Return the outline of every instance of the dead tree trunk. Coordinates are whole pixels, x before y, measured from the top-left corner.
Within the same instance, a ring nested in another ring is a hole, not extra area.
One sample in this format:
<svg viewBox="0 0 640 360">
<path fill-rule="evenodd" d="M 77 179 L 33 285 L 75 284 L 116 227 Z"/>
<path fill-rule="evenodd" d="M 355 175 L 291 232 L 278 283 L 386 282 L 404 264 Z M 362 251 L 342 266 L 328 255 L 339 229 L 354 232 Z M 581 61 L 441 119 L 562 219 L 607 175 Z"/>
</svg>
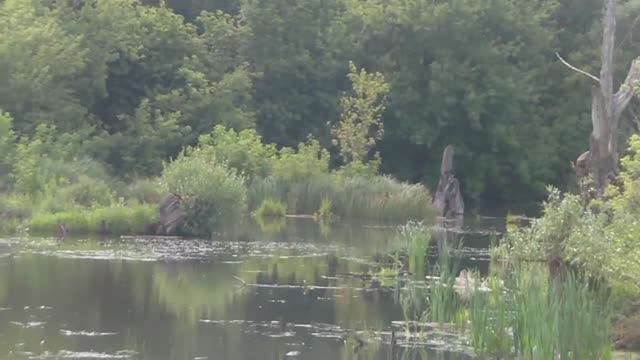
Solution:
<svg viewBox="0 0 640 360">
<path fill-rule="evenodd" d="M 634 60 L 625 80 L 615 94 L 613 90 L 614 58 L 616 23 L 616 10 L 617 0 L 605 0 L 602 23 L 603 27 L 603 34 L 601 48 L 601 66 L 599 78 L 575 67 L 568 63 L 558 55 L 561 61 L 570 68 L 589 77 L 596 82 L 592 89 L 592 131 L 589 143 L 589 152 L 580 156 L 576 163 L 576 170 L 581 169 L 584 174 L 577 170 L 577 176 L 589 174 L 594 184 L 597 196 L 601 195 L 610 182 L 617 177 L 619 171 L 617 141 L 619 119 L 622 113 L 629 103 L 637 89 L 640 78 L 640 57 Z"/>
<path fill-rule="evenodd" d="M 443 153 L 441 168 L 441 173 L 437 189 L 434 198 L 433 205 L 439 212 L 441 216 L 460 216 L 464 214 L 464 202 L 460 190 L 459 181 L 455 178 L 454 173 L 453 162 L 454 150 L 452 145 L 448 145 L 445 149 Z"/>
</svg>

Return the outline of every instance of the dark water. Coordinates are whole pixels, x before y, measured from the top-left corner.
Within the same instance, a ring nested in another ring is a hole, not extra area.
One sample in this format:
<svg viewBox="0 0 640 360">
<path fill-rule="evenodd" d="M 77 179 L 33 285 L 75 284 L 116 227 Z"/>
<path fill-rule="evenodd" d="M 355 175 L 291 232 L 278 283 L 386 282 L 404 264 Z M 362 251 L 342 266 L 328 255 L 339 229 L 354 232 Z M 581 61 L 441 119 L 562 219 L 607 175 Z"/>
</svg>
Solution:
<svg viewBox="0 0 640 360">
<path fill-rule="evenodd" d="M 413 281 L 410 276 L 402 280 L 373 278 L 386 254 L 401 246 L 394 227 L 375 227 L 351 224 L 328 229 L 300 219 L 277 231 L 247 230 L 245 234 L 215 241 L 136 238 L 108 239 L 69 239 L 62 241 L 33 238 L 0 240 L 0 359 L 426 359 L 468 359 L 472 351 L 457 335 L 440 332 L 427 333 L 418 339 L 404 336 L 402 309 L 396 300 L 405 282 Z M 465 231 L 440 231 L 440 241 L 463 241 L 468 248 L 485 248 L 502 221 L 486 219 L 481 224 Z M 487 270 L 486 253 L 465 249 L 463 265 Z M 391 346 L 393 332 L 395 346 Z"/>
</svg>

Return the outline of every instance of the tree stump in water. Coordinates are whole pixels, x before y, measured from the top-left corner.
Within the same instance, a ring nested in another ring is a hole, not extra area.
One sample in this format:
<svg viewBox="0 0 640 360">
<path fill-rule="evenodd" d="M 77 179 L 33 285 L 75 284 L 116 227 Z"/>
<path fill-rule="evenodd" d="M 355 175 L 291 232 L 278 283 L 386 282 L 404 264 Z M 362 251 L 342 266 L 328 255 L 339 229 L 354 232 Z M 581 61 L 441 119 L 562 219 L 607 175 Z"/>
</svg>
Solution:
<svg viewBox="0 0 640 360">
<path fill-rule="evenodd" d="M 160 214 L 160 221 L 156 231 L 156 235 L 175 235 L 177 229 L 185 223 L 186 217 L 186 213 L 182 205 L 182 200 L 178 195 L 170 194 L 161 201 L 159 206 Z"/>
<path fill-rule="evenodd" d="M 460 216 L 464 214 L 464 202 L 460 190 L 459 181 L 455 178 L 453 164 L 454 149 L 452 145 L 448 145 L 445 149 L 443 153 L 441 168 L 441 173 L 437 189 L 434 198 L 433 205 L 439 212 L 441 216 L 449 217 L 452 216 Z"/>
</svg>

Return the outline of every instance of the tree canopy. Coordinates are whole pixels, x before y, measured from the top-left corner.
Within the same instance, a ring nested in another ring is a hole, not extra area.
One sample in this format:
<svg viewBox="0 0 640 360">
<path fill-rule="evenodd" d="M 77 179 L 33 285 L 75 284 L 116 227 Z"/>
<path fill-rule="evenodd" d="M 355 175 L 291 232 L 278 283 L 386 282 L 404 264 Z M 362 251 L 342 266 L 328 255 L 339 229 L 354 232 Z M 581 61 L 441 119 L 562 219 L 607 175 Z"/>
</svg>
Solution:
<svg viewBox="0 0 640 360">
<path fill-rule="evenodd" d="M 253 129 L 268 143 L 291 147 L 314 137 L 339 160 L 341 150 L 332 145 L 332 130 L 344 115 L 345 99 L 357 100 L 359 93 L 352 85 L 355 68 L 384 79 L 385 111 L 378 112 L 385 132 L 372 151 L 381 154 L 381 171 L 400 179 L 436 185 L 441 154 L 448 143 L 457 147 L 456 171 L 469 204 L 481 207 L 535 201 L 545 196 L 545 184 L 566 185 L 572 173 L 570 161 L 587 148 L 590 129 L 590 93 L 588 81 L 566 70 L 555 58 L 555 51 L 587 71 L 597 70 L 602 2 L 598 0 L 428 0 L 314 0 L 293 2 L 281 0 L 4 0 L 0 4 L 0 148 L 7 148 L 0 169 L 5 174 L 20 151 L 10 144 L 24 144 L 49 132 L 52 139 L 74 139 L 78 144 L 65 161 L 88 157 L 104 165 L 111 174 L 124 179 L 161 174 L 163 164 L 219 125 L 239 131 Z M 623 65 L 638 55 L 639 45 L 635 43 L 639 1 L 621 1 L 616 58 Z M 16 179 L 0 175 L 0 187 L 6 187 Z M 623 138 L 632 127 L 621 126 Z M 355 139 L 339 139 L 346 144 Z"/>
</svg>

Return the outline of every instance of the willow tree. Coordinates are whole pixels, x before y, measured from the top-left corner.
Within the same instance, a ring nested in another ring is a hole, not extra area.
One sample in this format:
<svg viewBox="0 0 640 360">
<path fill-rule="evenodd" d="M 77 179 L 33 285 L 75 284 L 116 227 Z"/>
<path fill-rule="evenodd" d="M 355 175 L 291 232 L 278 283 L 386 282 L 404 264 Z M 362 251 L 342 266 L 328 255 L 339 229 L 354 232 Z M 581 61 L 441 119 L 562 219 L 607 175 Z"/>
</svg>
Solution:
<svg viewBox="0 0 640 360">
<path fill-rule="evenodd" d="M 589 150 L 580 156 L 576 163 L 576 171 L 579 177 L 590 176 L 594 182 L 597 195 L 601 195 L 610 182 L 618 176 L 619 170 L 619 159 L 617 142 L 619 119 L 634 95 L 640 80 L 640 56 L 633 61 L 625 79 L 616 92 L 614 92 L 614 60 L 616 25 L 616 14 L 617 0 L 604 0 L 604 5 L 602 22 L 603 28 L 601 50 L 601 63 L 600 76 L 598 77 L 573 66 L 558 56 L 563 63 L 575 71 L 587 76 L 595 82 L 592 88 L 592 131 L 589 143 Z"/>
</svg>

